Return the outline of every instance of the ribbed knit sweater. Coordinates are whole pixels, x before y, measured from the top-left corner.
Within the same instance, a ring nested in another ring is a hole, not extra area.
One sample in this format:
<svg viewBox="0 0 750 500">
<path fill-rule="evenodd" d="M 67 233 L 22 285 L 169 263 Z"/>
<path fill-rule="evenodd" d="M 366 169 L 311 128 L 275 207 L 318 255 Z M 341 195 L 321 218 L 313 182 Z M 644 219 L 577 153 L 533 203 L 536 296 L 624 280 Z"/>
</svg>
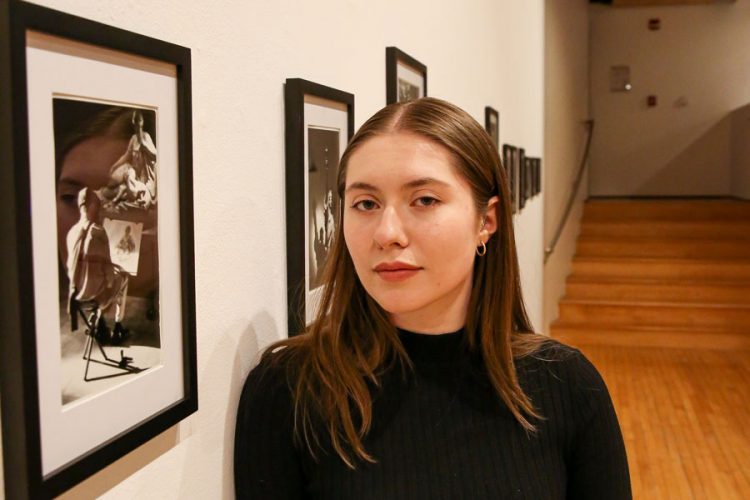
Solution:
<svg viewBox="0 0 750 500">
<path fill-rule="evenodd" d="M 349 469 L 330 447 L 315 459 L 293 439 L 293 402 L 282 366 L 265 362 L 253 369 L 246 380 L 239 405 L 235 441 L 235 484 L 237 499 L 376 499 L 380 500 L 453 499 L 631 499 L 628 465 L 621 432 L 608 390 L 595 367 L 577 350 L 551 340 L 537 353 L 515 361 L 519 382 L 544 420 L 531 420 L 537 427 L 537 434 L 527 434 L 492 389 L 480 363 L 465 347 L 463 331 L 439 335 L 398 332 L 416 370 L 404 380 L 400 368 L 383 377 L 382 390 L 374 394 L 373 427 L 364 440 L 365 449 L 378 461 L 374 464 L 358 462 L 356 470 Z"/>
</svg>

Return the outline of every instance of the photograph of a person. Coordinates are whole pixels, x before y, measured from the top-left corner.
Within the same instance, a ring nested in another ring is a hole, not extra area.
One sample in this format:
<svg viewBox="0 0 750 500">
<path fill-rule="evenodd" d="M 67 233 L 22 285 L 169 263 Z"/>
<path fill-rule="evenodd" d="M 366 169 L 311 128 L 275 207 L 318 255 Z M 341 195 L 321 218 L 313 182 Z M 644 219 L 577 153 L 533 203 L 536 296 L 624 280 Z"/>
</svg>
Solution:
<svg viewBox="0 0 750 500">
<path fill-rule="evenodd" d="M 319 288 L 322 283 L 322 276 L 323 266 L 329 254 L 337 223 L 338 211 L 338 197 L 335 196 L 338 168 L 340 131 L 315 127 L 308 127 L 308 185 L 310 245 L 309 251 L 310 291 Z"/>
<path fill-rule="evenodd" d="M 321 299 L 313 319 L 300 334 L 270 344 L 247 377 L 238 404 L 234 445 L 235 494 L 237 499 L 367 498 L 382 499 L 465 499 L 553 498 L 626 500 L 632 498 L 624 438 L 606 385 L 593 363 L 580 351 L 534 330 L 524 304 L 507 179 L 498 153 L 481 124 L 459 107 L 433 97 L 387 105 L 364 123 L 341 154 L 336 192 L 342 220 L 336 227 L 321 284 Z"/>
<path fill-rule="evenodd" d="M 53 121 L 55 142 L 57 234 L 59 265 L 60 326 L 61 348 L 61 398 L 63 405 L 100 393 L 159 363 L 160 359 L 160 335 L 158 317 L 158 224 L 156 111 L 59 96 L 53 99 Z"/>
</svg>

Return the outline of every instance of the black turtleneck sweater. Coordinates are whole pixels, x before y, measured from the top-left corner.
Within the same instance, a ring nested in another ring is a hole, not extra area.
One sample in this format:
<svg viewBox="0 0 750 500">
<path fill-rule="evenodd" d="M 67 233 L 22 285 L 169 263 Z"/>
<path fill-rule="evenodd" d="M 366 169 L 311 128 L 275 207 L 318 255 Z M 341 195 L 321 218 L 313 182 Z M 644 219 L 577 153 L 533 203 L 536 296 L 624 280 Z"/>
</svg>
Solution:
<svg viewBox="0 0 750 500">
<path fill-rule="evenodd" d="M 416 369 L 413 375 L 404 380 L 399 369 L 384 377 L 382 391 L 374 395 L 373 426 L 363 443 L 377 464 L 360 463 L 351 471 L 330 448 L 314 460 L 304 449 L 294 445 L 292 416 L 293 403 L 282 367 L 264 362 L 249 373 L 239 404 L 235 441 L 235 482 L 237 499 L 353 499 L 357 500 L 442 499 L 630 499 L 631 495 L 628 466 L 621 432 L 607 388 L 596 369 L 579 351 L 551 340 L 537 353 L 516 361 L 521 386 L 545 420 L 532 420 L 539 432 L 529 436 L 493 391 L 478 362 L 466 353 L 462 331 L 439 336 L 399 331 L 400 337 Z"/>
</svg>

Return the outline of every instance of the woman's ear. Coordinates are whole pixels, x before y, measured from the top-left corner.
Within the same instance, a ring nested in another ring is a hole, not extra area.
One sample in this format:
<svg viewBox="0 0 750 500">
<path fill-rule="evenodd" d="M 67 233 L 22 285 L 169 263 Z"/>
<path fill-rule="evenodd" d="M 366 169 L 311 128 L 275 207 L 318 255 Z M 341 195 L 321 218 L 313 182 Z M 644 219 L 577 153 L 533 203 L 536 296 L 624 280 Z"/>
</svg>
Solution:
<svg viewBox="0 0 750 500">
<path fill-rule="evenodd" d="M 487 206 L 486 214 L 483 220 L 484 224 L 480 229 L 480 231 L 487 231 L 488 238 L 497 231 L 497 206 L 499 202 L 499 196 L 494 196 L 489 199 Z"/>
</svg>

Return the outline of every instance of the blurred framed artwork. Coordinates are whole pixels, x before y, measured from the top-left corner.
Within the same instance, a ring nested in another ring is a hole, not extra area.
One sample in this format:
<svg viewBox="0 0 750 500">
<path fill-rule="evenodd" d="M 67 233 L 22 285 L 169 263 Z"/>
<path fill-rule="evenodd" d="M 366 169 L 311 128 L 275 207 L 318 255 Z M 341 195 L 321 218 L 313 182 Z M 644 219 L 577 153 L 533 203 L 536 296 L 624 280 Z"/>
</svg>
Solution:
<svg viewBox="0 0 750 500">
<path fill-rule="evenodd" d="M 416 59 L 396 47 L 386 47 L 386 103 L 389 104 L 397 102 L 402 102 L 427 96 L 427 67 Z"/>
<path fill-rule="evenodd" d="M 519 149 L 511 144 L 504 144 L 502 150 L 502 157 L 509 186 L 510 202 L 513 214 L 519 211 L 518 167 Z"/>
<path fill-rule="evenodd" d="M 494 143 L 496 148 L 499 148 L 500 143 L 499 134 L 499 114 L 497 110 L 489 106 L 485 106 L 485 128 L 488 133 L 492 139 Z"/>
<path fill-rule="evenodd" d="M 340 223 L 341 208 L 337 184 L 339 160 L 354 132 L 354 96 L 349 93 L 302 79 L 286 79 L 285 89 L 286 173 L 287 286 L 288 294 L 288 327 L 290 336 L 301 333 L 314 317 L 322 288 L 325 265 Z"/>
<path fill-rule="evenodd" d="M 522 211 L 526 204 L 528 197 L 528 168 L 524 148 L 518 148 L 516 157 L 518 177 L 518 194 L 519 212 Z"/>
<path fill-rule="evenodd" d="M 0 75 L 3 91 L 0 106 L 0 184 L 8 195 L 0 196 L 1 248 L 4 265 L 2 321 L 2 422 L 6 496 L 10 498 L 46 498 L 56 496 L 197 410 L 192 194 L 190 49 L 28 3 L 4 0 L 0 4 L 0 45 L 4 55 Z"/>
<path fill-rule="evenodd" d="M 541 158 L 536 158 L 535 161 L 535 170 L 534 168 L 535 176 L 534 174 L 535 182 L 535 194 L 541 193 L 542 185 L 542 162 Z"/>
</svg>

